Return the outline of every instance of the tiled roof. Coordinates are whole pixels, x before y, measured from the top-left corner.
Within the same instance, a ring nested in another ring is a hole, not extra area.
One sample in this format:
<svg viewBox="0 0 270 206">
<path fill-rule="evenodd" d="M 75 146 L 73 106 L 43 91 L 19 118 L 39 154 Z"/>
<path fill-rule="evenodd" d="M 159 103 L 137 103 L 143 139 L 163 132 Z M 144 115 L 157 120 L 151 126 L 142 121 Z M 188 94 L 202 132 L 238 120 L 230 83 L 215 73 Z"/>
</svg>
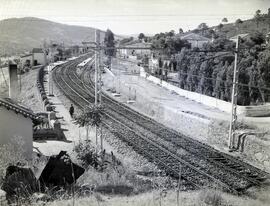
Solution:
<svg viewBox="0 0 270 206">
<path fill-rule="evenodd" d="M 0 98 L 0 107 L 3 106 L 7 109 L 10 110 L 15 111 L 13 112 L 18 113 L 22 115 L 27 118 L 29 118 L 36 121 L 37 117 L 32 111 L 25 107 L 21 105 L 20 105 L 12 100 L 8 98 Z"/>
<path fill-rule="evenodd" d="M 43 48 L 33 48 L 32 53 L 44 53 L 42 49 Z"/>
<path fill-rule="evenodd" d="M 20 56 L 21 58 L 25 57 L 32 56 L 32 54 L 25 54 Z"/>
</svg>

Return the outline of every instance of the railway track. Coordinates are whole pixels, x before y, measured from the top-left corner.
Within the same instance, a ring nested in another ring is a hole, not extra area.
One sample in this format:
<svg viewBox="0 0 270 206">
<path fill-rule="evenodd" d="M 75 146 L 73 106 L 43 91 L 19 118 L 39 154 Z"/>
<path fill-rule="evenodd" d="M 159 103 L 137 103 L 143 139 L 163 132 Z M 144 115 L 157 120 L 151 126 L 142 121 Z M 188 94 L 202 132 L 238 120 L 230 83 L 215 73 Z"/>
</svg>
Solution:
<svg viewBox="0 0 270 206">
<path fill-rule="evenodd" d="M 103 94 L 103 101 L 107 108 L 104 114 L 104 126 L 116 136 L 127 142 L 139 153 L 145 156 L 151 161 L 153 161 L 170 175 L 179 178 L 179 171 L 181 171 L 181 176 L 195 188 L 201 188 L 212 184 L 217 185 L 228 192 L 237 193 L 241 192 L 251 186 L 263 184 L 268 176 L 268 174 L 250 165 L 231 157 L 197 141 L 171 130 L 166 127 L 118 102 Z M 94 102 L 94 91 L 93 84 L 89 77 L 90 73 L 85 70 L 80 77 L 76 73 L 75 69 L 77 64 L 83 60 L 79 59 L 69 64 L 64 65 L 54 71 L 54 77 L 55 81 L 61 90 L 75 103 L 82 108 Z M 87 80 L 82 82 L 81 78 Z"/>
</svg>

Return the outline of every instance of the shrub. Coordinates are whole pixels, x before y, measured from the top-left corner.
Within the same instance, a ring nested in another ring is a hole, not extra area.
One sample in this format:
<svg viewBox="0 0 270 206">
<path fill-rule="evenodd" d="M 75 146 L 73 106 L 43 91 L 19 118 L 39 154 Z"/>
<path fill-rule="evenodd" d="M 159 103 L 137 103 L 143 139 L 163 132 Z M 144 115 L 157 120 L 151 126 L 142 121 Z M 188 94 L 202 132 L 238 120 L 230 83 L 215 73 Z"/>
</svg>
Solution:
<svg viewBox="0 0 270 206">
<path fill-rule="evenodd" d="M 203 203 L 203 205 L 220 206 L 222 205 L 222 199 L 223 199 L 220 192 L 218 190 L 212 189 L 204 189 L 206 190 L 202 190 L 199 195 L 199 202 L 202 203 Z"/>
<path fill-rule="evenodd" d="M 81 162 L 81 163 L 84 167 L 93 166 L 96 164 L 97 160 L 97 154 L 95 153 L 95 149 L 92 144 L 90 140 L 86 140 L 84 141 L 80 141 L 76 146 L 75 144 L 74 150 L 76 153 L 77 157 Z"/>
<path fill-rule="evenodd" d="M 15 165 L 19 164 L 22 165 L 26 165 L 27 163 L 27 162 L 23 155 L 24 151 L 24 142 L 22 138 L 23 137 L 14 137 L 11 141 L 11 143 L 3 145 L 4 146 L 0 147 L 0 182 L 5 175 L 6 168 L 10 165 Z"/>
</svg>

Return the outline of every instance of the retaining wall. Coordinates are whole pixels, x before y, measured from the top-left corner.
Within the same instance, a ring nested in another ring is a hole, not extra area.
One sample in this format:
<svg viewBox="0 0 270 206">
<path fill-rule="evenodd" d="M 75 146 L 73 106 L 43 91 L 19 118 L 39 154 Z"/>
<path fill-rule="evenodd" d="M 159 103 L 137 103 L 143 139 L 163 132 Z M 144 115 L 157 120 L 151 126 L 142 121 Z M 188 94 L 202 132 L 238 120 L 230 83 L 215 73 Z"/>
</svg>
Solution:
<svg viewBox="0 0 270 206">
<path fill-rule="evenodd" d="M 198 93 L 185 90 L 171 84 L 158 78 L 151 75 L 145 72 L 144 68 L 140 67 L 140 76 L 145 78 L 148 80 L 165 88 L 187 98 L 203 104 L 207 106 L 213 107 L 225 112 L 230 113 L 232 108 L 231 103 L 212 97 L 204 95 Z M 270 104 L 264 104 L 266 105 L 250 106 L 237 106 L 237 114 L 241 114 L 245 116 L 249 116 L 253 117 L 260 116 L 270 116 Z"/>
</svg>

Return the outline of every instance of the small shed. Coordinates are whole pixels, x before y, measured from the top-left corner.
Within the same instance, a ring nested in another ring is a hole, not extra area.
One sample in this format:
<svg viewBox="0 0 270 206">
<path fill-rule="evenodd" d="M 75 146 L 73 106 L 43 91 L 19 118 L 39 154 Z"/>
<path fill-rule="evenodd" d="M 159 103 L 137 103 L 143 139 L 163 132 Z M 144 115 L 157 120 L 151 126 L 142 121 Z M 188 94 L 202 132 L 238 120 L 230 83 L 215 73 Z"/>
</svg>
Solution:
<svg viewBox="0 0 270 206">
<path fill-rule="evenodd" d="M 37 121 L 37 117 L 32 111 L 8 98 L 0 98 L 0 147 L 7 144 L 12 143 L 12 141 L 18 137 L 22 140 L 23 155 L 27 161 L 32 159 L 33 145 L 33 121 Z"/>
<path fill-rule="evenodd" d="M 43 67 L 46 63 L 46 54 L 43 50 L 42 48 L 33 48 L 32 52 L 33 56 L 33 66 L 39 65 L 43 65 Z"/>
</svg>

